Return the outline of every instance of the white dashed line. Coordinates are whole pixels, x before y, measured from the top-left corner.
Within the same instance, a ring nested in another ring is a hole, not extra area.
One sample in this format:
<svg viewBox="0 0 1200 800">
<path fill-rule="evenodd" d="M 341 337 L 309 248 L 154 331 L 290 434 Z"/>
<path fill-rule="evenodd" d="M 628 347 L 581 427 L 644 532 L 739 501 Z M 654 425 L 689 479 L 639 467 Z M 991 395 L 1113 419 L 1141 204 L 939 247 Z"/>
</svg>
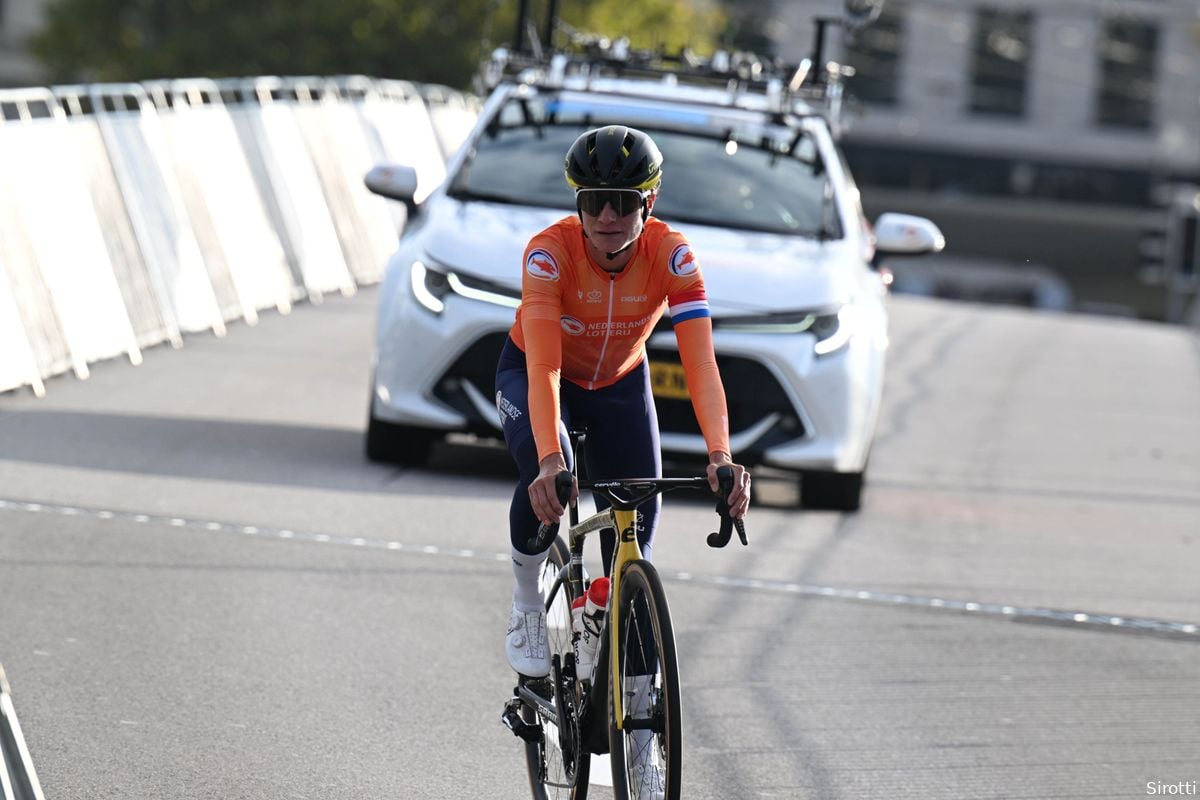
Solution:
<svg viewBox="0 0 1200 800">
<path fill-rule="evenodd" d="M 1083 612 L 963 601 L 815 585 L 717 575 L 704 576 L 686 572 L 678 572 L 670 577 L 679 582 L 732 588 L 760 592 L 771 592 L 839 599 L 854 602 L 877 603 L 1004 617 L 1014 621 L 1029 620 L 1091 629 L 1155 634 L 1200 641 L 1200 628 L 1197 624 L 1166 620 L 1090 614 Z M 174 527 L 192 527 L 214 532 L 227 531 L 297 542 L 330 543 L 352 547 L 369 547 L 439 556 L 509 563 L 511 555 L 507 553 L 481 553 L 472 549 L 443 549 L 438 546 L 366 539 L 362 537 L 337 537 L 323 533 L 308 533 L 255 526 L 191 520 L 181 517 L 154 517 L 149 515 L 0 499 L 0 510 L 92 517 L 108 521 L 129 520 L 139 523 L 155 521 Z M 46 651 L 35 651 L 35 655 L 50 656 Z M 133 721 L 121 720 L 121 724 L 136 725 Z"/>
</svg>

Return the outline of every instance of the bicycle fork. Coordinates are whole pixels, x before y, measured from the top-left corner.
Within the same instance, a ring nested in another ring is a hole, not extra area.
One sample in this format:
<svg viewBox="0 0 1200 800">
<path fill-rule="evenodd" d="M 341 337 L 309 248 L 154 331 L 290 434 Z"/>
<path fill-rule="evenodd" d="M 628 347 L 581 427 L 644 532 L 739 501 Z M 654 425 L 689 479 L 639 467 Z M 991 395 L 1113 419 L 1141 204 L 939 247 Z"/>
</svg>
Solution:
<svg viewBox="0 0 1200 800">
<path fill-rule="evenodd" d="M 620 625 L 619 615 L 621 594 L 623 566 L 630 561 L 643 559 L 637 535 L 636 512 L 613 509 L 619 534 L 610 577 L 609 627 L 609 664 L 613 703 L 613 719 L 617 729 L 621 731 L 624 727 L 623 692 L 620 659 L 622 649 L 619 645 Z"/>
</svg>

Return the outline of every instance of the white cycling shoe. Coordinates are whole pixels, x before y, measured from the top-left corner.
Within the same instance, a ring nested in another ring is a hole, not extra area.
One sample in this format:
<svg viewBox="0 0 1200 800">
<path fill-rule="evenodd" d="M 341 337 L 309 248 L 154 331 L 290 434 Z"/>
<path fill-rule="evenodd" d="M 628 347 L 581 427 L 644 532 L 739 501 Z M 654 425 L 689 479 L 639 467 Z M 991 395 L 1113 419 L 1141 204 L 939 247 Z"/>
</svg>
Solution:
<svg viewBox="0 0 1200 800">
<path fill-rule="evenodd" d="M 506 654 L 509 665 L 516 672 L 527 677 L 538 678 L 549 675 L 551 662 L 547 636 L 546 615 L 544 610 L 522 611 L 513 606 L 506 638 Z"/>
</svg>

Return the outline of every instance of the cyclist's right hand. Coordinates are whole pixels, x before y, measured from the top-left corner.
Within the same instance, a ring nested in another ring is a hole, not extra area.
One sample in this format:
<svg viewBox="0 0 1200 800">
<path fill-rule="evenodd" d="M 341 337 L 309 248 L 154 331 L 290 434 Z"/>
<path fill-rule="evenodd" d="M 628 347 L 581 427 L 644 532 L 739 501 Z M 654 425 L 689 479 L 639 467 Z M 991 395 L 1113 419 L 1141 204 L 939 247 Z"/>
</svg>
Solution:
<svg viewBox="0 0 1200 800">
<path fill-rule="evenodd" d="M 539 465 L 539 474 L 530 485 L 528 492 L 535 516 L 543 523 L 558 523 L 566 509 L 557 497 L 555 481 L 559 473 L 566 470 L 565 462 L 561 453 L 555 453 L 543 458 Z M 573 479 L 570 501 L 574 502 L 579 495 L 577 482 Z"/>
</svg>

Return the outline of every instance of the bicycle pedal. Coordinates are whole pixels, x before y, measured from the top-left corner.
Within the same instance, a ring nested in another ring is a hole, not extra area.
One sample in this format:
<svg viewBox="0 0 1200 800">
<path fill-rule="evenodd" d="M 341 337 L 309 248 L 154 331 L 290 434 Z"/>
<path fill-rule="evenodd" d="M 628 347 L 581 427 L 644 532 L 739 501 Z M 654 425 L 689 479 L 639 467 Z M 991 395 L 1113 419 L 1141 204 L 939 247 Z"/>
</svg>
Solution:
<svg viewBox="0 0 1200 800">
<path fill-rule="evenodd" d="M 505 706 L 501 716 L 501 722 L 506 727 L 516 736 L 529 743 L 540 743 L 543 739 L 542 728 L 538 725 L 524 721 L 521 717 L 520 711 L 522 704 L 520 700 L 514 697 Z"/>
</svg>

